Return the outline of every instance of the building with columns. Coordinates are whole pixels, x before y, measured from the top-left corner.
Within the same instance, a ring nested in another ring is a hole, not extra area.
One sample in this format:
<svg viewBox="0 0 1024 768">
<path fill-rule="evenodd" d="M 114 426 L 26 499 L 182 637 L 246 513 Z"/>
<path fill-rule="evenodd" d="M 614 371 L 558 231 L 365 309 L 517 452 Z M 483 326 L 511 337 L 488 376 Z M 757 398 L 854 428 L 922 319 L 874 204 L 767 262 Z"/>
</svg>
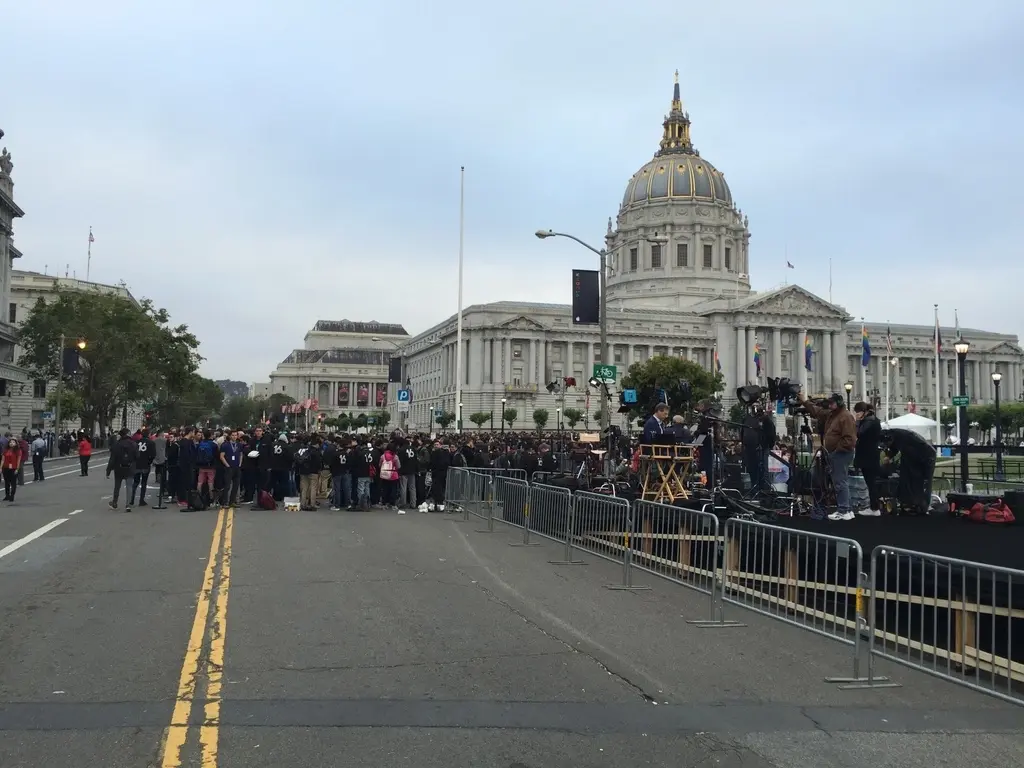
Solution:
<svg viewBox="0 0 1024 768">
<path fill-rule="evenodd" d="M 270 395 L 280 393 L 299 401 L 310 399 L 318 399 L 319 411 L 330 417 L 343 413 L 357 415 L 386 407 L 388 400 L 388 364 L 396 348 L 409 340 L 409 333 L 400 325 L 387 323 L 319 320 L 305 336 L 303 348 L 294 350 L 271 372 L 269 384 L 255 384 L 252 391 Z"/>
<path fill-rule="evenodd" d="M 13 243 L 13 221 L 25 214 L 14 201 L 14 184 L 12 179 L 13 161 L 7 149 L 3 148 L 0 152 L 0 305 L 3 309 L 0 319 L 0 432 L 20 431 L 23 425 L 13 399 L 25 390 L 29 383 L 28 371 L 17 365 L 16 351 L 17 333 L 15 326 L 15 307 L 11 299 L 11 283 L 14 261 L 22 256 Z"/>
<path fill-rule="evenodd" d="M 845 310 L 794 284 L 756 294 L 750 287 L 749 221 L 735 202 L 723 173 L 701 156 L 691 140 L 691 120 L 682 105 L 677 77 L 658 152 L 629 179 L 617 216 L 608 222 L 606 237 L 609 360 L 603 361 L 596 326 L 572 325 L 571 306 L 509 301 L 467 307 L 463 313 L 463 378 L 461 390 L 463 420 L 476 411 L 492 412 L 495 428 L 503 406 L 518 411 L 517 428 L 531 427 L 533 410 L 547 408 L 553 425 L 556 407 L 587 410 L 592 425 L 600 405 L 598 393 L 585 391 L 594 363 L 614 363 L 620 382 L 630 364 L 658 355 L 680 356 L 714 371 L 716 354 L 726 382 L 724 401 L 734 400 L 735 387 L 759 380 L 754 360 L 755 347 L 760 348 L 761 378 L 783 376 L 798 380 L 809 393 L 844 392 L 845 383 L 852 384 L 854 398 L 885 397 L 886 323 L 865 322 L 873 355 L 867 369 L 861 367 L 862 323 Z M 934 416 L 936 376 L 942 403 L 948 406 L 956 385 L 955 328 L 941 328 L 944 348 L 936 371 L 933 326 L 892 325 L 893 363 L 888 364 L 893 416 L 912 409 Z M 429 429 L 432 415 L 440 410 L 456 413 L 457 319 L 454 315 L 403 343 L 400 351 L 413 396 L 406 423 L 410 428 Z M 1023 353 L 1015 335 L 962 328 L 971 348 L 966 367 L 971 402 L 988 403 L 993 397 L 992 372 L 1001 372 L 1003 399 L 1021 398 Z M 563 394 L 549 394 L 546 383 L 569 376 L 576 377 L 578 388 Z"/>
</svg>

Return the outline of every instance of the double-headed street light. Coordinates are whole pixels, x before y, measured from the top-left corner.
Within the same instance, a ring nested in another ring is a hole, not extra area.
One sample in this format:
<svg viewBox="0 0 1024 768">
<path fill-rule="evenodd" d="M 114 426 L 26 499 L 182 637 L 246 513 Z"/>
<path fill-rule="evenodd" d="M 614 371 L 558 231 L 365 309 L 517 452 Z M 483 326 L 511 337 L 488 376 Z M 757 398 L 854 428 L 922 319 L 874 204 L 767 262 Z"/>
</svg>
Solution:
<svg viewBox="0 0 1024 768">
<path fill-rule="evenodd" d="M 607 365 L 610 359 L 607 337 L 607 307 L 606 276 L 608 257 L 613 250 L 641 242 L 646 242 L 661 245 L 668 241 L 668 237 L 658 236 L 643 236 L 619 243 L 612 251 L 603 248 L 599 249 L 592 246 L 574 235 L 550 230 L 538 230 L 535 234 L 537 238 L 544 239 L 555 237 L 564 237 L 574 241 L 591 251 L 600 257 L 599 284 L 599 307 L 601 363 Z M 601 409 L 601 431 L 603 437 L 609 424 L 610 416 L 608 404 L 606 401 Z"/>
<path fill-rule="evenodd" d="M 995 480 L 1000 483 L 1005 479 L 1004 474 L 1002 440 L 1002 434 L 1000 410 L 1000 387 L 1002 376 L 1000 372 L 996 371 L 990 375 L 994 385 L 995 429 L 996 453 Z"/>
</svg>

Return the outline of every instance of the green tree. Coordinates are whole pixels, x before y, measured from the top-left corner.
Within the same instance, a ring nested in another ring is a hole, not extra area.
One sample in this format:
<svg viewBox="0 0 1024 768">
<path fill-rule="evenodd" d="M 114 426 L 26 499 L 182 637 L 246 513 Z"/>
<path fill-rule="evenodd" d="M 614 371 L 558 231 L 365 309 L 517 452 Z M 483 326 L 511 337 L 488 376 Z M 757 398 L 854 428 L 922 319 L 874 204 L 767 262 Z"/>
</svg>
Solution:
<svg viewBox="0 0 1024 768">
<path fill-rule="evenodd" d="M 604 412 L 604 408 L 599 408 L 591 414 L 591 418 L 595 423 L 599 425 L 603 418 Z"/>
<path fill-rule="evenodd" d="M 581 410 L 572 407 L 564 409 L 563 413 L 564 421 L 568 424 L 570 429 L 574 429 L 579 422 L 583 420 L 584 414 Z"/>
<path fill-rule="evenodd" d="M 375 411 L 371 414 L 374 419 L 374 425 L 378 431 L 382 431 L 387 428 L 391 420 L 391 415 L 389 411 L 383 409 Z"/>
<path fill-rule="evenodd" d="M 469 416 L 469 420 L 480 430 L 483 426 L 483 425 L 491 420 L 491 413 L 479 411 L 474 413 Z"/>
<path fill-rule="evenodd" d="M 511 430 L 518 417 L 518 412 L 516 408 L 505 408 L 502 415 L 504 422 L 508 424 L 510 430 Z"/>
<path fill-rule="evenodd" d="M 151 423 L 163 427 L 178 426 L 188 424 L 202 424 L 216 418 L 223 406 L 223 390 L 212 380 L 192 373 L 173 394 L 162 394 L 154 399 L 153 403 Z M 243 426 L 248 422 L 242 422 L 231 426 Z"/>
<path fill-rule="evenodd" d="M 532 418 L 537 428 L 538 432 L 542 432 L 544 428 L 547 424 L 549 419 L 549 413 L 547 409 L 540 408 L 533 411 Z"/>
<path fill-rule="evenodd" d="M 355 417 L 352 421 L 352 426 L 357 429 L 362 428 L 366 428 L 368 425 L 368 417 L 366 413 L 361 413 Z"/>
<path fill-rule="evenodd" d="M 674 357 L 655 356 L 645 362 L 632 364 L 622 382 L 622 389 L 637 389 L 637 404 L 631 410 L 630 414 L 634 419 L 648 414 L 651 404 L 658 400 L 658 390 L 664 389 L 670 408 L 677 411 L 683 409 L 685 399 L 681 382 L 688 382 L 691 390 L 690 402 L 694 404 L 714 397 L 724 388 L 724 380 L 721 374 L 708 371 L 695 362 Z"/>
<path fill-rule="evenodd" d="M 61 291 L 50 301 L 38 300 L 20 330 L 19 343 L 23 350 L 19 363 L 29 369 L 34 377 L 51 381 L 63 377 L 64 390 L 72 390 L 81 396 L 80 416 L 85 429 L 104 431 L 112 427 L 119 408 L 124 414 L 129 406 L 162 398 L 169 399 L 181 396 L 190 386 L 201 359 L 198 353 L 198 341 L 185 325 L 171 326 L 168 313 L 146 300 L 136 303 L 120 296 L 91 292 Z M 70 347 L 77 339 L 85 344 L 79 355 L 81 364 L 78 373 L 67 375 L 62 372 L 60 341 L 62 336 Z"/>
<path fill-rule="evenodd" d="M 336 428 L 342 432 L 346 431 L 350 428 L 352 420 L 350 414 L 340 413 L 334 420 Z"/>
<path fill-rule="evenodd" d="M 436 419 L 437 423 L 441 426 L 443 432 L 445 430 L 457 419 L 455 412 L 441 411 L 437 414 Z"/>
<path fill-rule="evenodd" d="M 247 397 L 233 397 L 223 404 L 220 414 L 220 421 L 222 425 L 233 427 L 245 427 L 261 419 L 263 410 L 261 402 Z"/>
<path fill-rule="evenodd" d="M 727 420 L 735 424 L 741 424 L 747 415 L 747 409 L 741 402 L 735 402 L 730 408 L 727 415 Z"/>
<path fill-rule="evenodd" d="M 61 422 L 81 420 L 86 406 L 81 392 L 77 389 L 65 386 L 60 391 L 60 416 Z M 48 411 L 56 412 L 58 399 L 58 388 L 54 388 L 47 394 L 46 405 Z"/>
</svg>

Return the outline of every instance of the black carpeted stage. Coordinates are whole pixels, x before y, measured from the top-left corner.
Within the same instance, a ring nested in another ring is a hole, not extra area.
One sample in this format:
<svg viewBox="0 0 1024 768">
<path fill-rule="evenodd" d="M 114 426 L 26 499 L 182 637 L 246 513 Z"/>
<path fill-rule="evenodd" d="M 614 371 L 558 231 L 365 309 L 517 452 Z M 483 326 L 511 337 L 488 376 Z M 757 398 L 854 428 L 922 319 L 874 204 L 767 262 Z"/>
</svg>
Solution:
<svg viewBox="0 0 1024 768">
<path fill-rule="evenodd" d="M 850 521 L 811 520 L 807 517 L 780 517 L 770 523 L 777 526 L 854 539 L 861 545 L 865 560 L 865 568 L 869 567 L 871 552 L 878 544 L 980 563 L 1024 570 L 1024 520 L 1015 524 L 1003 525 L 970 522 L 965 519 L 943 514 L 925 516 L 904 516 L 858 517 Z"/>
</svg>

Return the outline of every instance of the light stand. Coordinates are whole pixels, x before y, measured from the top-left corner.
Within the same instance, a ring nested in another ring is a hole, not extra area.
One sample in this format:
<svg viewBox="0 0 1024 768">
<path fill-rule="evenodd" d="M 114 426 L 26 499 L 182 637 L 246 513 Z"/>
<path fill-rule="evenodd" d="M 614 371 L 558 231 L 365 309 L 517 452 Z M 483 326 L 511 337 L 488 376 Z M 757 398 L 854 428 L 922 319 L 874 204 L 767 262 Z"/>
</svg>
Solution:
<svg viewBox="0 0 1024 768">
<path fill-rule="evenodd" d="M 847 400 L 846 405 L 848 409 L 852 410 L 851 405 L 851 401 L 852 393 L 854 386 L 852 383 L 848 382 L 843 386 L 846 392 Z"/>
<path fill-rule="evenodd" d="M 501 412 L 500 416 L 501 420 L 501 434 L 504 434 L 505 417 L 506 409 L 507 398 L 503 397 L 501 400 Z"/>
<path fill-rule="evenodd" d="M 969 462 L 968 445 L 969 427 L 967 409 L 964 405 L 957 405 L 960 436 L 959 447 L 960 452 L 961 486 L 961 492 L 966 494 L 969 477 Z M 958 379 L 958 394 L 960 398 L 966 398 L 966 374 L 965 363 L 970 346 L 966 340 L 962 338 L 954 344 L 959 364 Z"/>
<path fill-rule="evenodd" d="M 996 482 L 1003 482 L 1005 479 L 1003 460 L 1002 432 L 1000 410 L 1000 387 L 1002 375 L 999 371 L 992 373 L 991 377 L 994 385 L 995 432 L 996 448 L 995 446 L 996 455 L 995 478 Z"/>
</svg>

